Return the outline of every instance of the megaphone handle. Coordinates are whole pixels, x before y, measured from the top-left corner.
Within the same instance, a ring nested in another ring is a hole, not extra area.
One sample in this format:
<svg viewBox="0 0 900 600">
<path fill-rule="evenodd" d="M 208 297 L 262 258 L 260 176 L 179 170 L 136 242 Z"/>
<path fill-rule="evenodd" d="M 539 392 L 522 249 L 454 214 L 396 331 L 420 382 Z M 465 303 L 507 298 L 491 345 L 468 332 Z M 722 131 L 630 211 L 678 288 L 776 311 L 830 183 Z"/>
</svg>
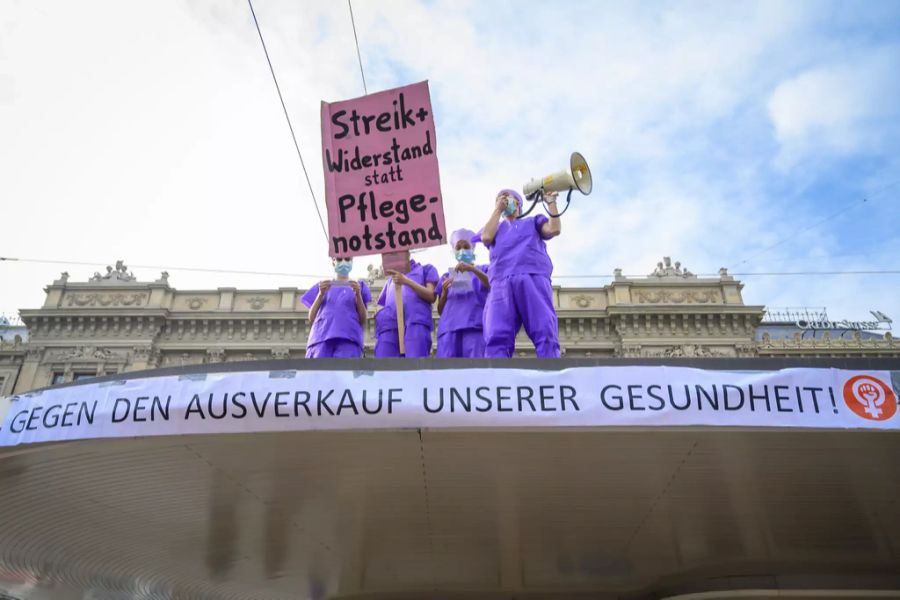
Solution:
<svg viewBox="0 0 900 600">
<path fill-rule="evenodd" d="M 566 205 L 564 209 L 560 212 L 556 214 L 551 213 L 545 204 L 544 208 L 546 213 L 551 217 L 560 217 L 568 210 L 570 206 L 571 196 L 574 190 L 573 188 L 570 188 L 567 194 L 566 199 Z"/>
<path fill-rule="evenodd" d="M 517 219 L 523 218 L 532 212 L 539 202 L 543 202 L 543 189 L 539 189 L 531 195 L 526 198 L 532 201 L 532 205 L 528 209 L 528 210 L 520 214 Z"/>
</svg>

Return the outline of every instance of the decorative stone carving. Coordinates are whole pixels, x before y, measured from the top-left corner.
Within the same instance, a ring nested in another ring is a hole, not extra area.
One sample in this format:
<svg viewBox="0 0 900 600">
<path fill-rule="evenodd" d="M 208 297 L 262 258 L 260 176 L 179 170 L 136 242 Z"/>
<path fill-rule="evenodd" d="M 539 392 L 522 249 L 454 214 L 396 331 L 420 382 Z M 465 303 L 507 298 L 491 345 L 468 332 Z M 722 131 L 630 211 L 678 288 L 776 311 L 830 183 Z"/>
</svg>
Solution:
<svg viewBox="0 0 900 600">
<path fill-rule="evenodd" d="M 626 358 L 637 358 L 642 356 L 641 345 L 637 344 L 625 344 L 618 350 L 617 354 Z"/>
<path fill-rule="evenodd" d="M 66 294 L 66 306 L 89 307 L 94 307 L 142 306 L 143 302 L 147 299 L 147 293 L 114 293 L 104 294 L 100 293 L 82 294 Z"/>
<path fill-rule="evenodd" d="M 60 279 L 54 280 L 52 285 L 65 285 L 67 282 L 69 278 L 69 273 L 67 272 L 62 272 L 59 278 Z"/>
<path fill-rule="evenodd" d="M 815 355 L 816 350 L 824 350 L 828 353 L 839 351 L 873 352 L 880 351 L 887 352 L 900 347 L 893 336 L 889 332 L 880 338 L 863 339 L 858 331 L 850 338 L 837 338 L 829 335 L 818 338 L 804 338 L 798 333 L 790 338 L 773 340 L 768 333 L 764 333 L 761 340 L 758 344 L 758 349 L 766 353 L 789 350 L 802 355 Z"/>
<path fill-rule="evenodd" d="M 661 352 L 655 353 L 652 356 L 673 357 L 721 357 L 725 355 L 706 346 L 695 344 L 683 344 L 678 346 L 674 346 L 667 348 Z"/>
<path fill-rule="evenodd" d="M 719 300 L 721 294 L 716 290 L 690 291 L 685 290 L 681 291 L 661 290 L 639 290 L 634 293 L 639 303 L 656 304 L 674 303 L 675 304 L 692 304 L 696 303 L 700 304 L 715 303 Z"/>
<path fill-rule="evenodd" d="M 757 348 L 754 344 L 750 343 L 744 344 L 737 344 L 735 347 L 737 356 L 742 358 L 753 357 L 758 356 Z"/>
<path fill-rule="evenodd" d="M 29 346 L 25 352 L 25 361 L 37 361 L 41 359 L 44 355 L 45 348 L 42 346 Z"/>
<path fill-rule="evenodd" d="M 272 357 L 275 359 L 286 359 L 290 358 L 290 348 L 273 348 L 272 351 Z"/>
<path fill-rule="evenodd" d="M 367 282 L 370 286 L 374 285 L 376 281 L 385 279 L 385 275 L 382 267 L 380 266 L 376 267 L 371 264 L 367 266 L 368 275 L 367 278 Z"/>
<path fill-rule="evenodd" d="M 195 296 L 187 299 L 187 305 L 190 310 L 198 310 L 202 308 L 206 304 L 208 300 L 207 298 L 199 297 Z"/>
<path fill-rule="evenodd" d="M 159 367 L 162 357 L 161 352 L 157 349 L 153 349 L 149 356 L 147 364 L 148 368 L 155 368 Z"/>
<path fill-rule="evenodd" d="M 695 275 L 685 268 L 681 269 L 681 263 L 676 261 L 673 268 L 670 256 L 665 256 L 661 262 L 657 263 L 656 269 L 647 276 L 649 277 L 668 278 L 682 278 L 680 279 L 696 278 L 696 275 Z"/>
<path fill-rule="evenodd" d="M 207 350 L 206 363 L 218 363 L 225 362 L 226 356 L 225 350 L 220 348 L 212 348 Z"/>
<path fill-rule="evenodd" d="M 136 278 L 132 273 L 127 270 L 127 267 L 122 260 L 118 260 L 115 265 L 115 269 L 111 266 L 106 266 L 107 272 L 104 276 L 97 272 L 92 276 L 89 280 L 90 283 L 128 282 L 136 282 Z"/>
<path fill-rule="evenodd" d="M 133 348 L 132 360 L 135 362 L 148 362 L 151 356 L 154 351 L 152 347 L 148 346 L 137 346 Z"/>
<path fill-rule="evenodd" d="M 594 300 L 595 299 L 591 296 L 583 294 L 580 294 L 572 297 L 572 301 L 580 308 L 587 308 L 591 305 Z"/>
<path fill-rule="evenodd" d="M 248 304 L 252 310 L 259 310 L 263 309 L 270 300 L 269 298 L 259 296 L 255 296 L 248 299 Z"/>
<path fill-rule="evenodd" d="M 155 281 L 154 283 L 164 284 L 168 285 L 168 281 L 169 273 L 166 271 L 162 271 L 161 274 L 160 278 Z"/>
<path fill-rule="evenodd" d="M 72 350 L 62 350 L 52 353 L 48 358 L 53 361 L 57 362 L 80 361 L 78 362 L 92 361 L 90 362 L 99 361 L 120 360 L 124 359 L 124 356 L 111 350 L 89 345 L 80 346 Z"/>
</svg>

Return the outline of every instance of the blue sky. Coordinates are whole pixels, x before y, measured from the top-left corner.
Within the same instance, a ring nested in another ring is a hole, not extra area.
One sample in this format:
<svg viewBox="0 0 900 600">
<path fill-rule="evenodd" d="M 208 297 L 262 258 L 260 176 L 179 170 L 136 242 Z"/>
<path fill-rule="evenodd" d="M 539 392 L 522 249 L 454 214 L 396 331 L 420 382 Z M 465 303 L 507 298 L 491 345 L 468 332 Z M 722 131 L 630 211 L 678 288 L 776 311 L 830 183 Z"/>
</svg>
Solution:
<svg viewBox="0 0 900 600">
<path fill-rule="evenodd" d="M 428 78 L 433 96 L 448 227 L 479 227 L 489 212 L 495 192 L 562 166 L 571 150 L 580 150 L 590 161 L 596 182 L 592 196 L 577 198 L 551 251 L 559 275 L 609 274 L 617 266 L 632 274 L 646 274 L 666 254 L 699 273 L 713 273 L 723 266 L 739 272 L 897 269 L 900 235 L 900 2 L 619 3 L 429 2 L 354 2 L 365 70 L 370 92 Z M 5 1 L 0 12 L 0 130 L 9 133 L 0 144 L 0 200 L 18 224 L 5 229 L 0 255 L 233 269 L 326 274 L 329 270 L 323 242 L 246 5 L 242 2 L 59 3 L 55 6 Z M 346 3 L 256 0 L 257 10 L 320 202 L 322 197 L 318 102 L 360 96 L 362 90 Z M 872 307 L 900 319 L 900 275 L 805 277 L 743 277 L 748 304 L 827 306 L 832 317 L 863 318 Z M 42 288 L 64 267 L 0 264 L 0 311 L 39 305 Z M 310 284 L 308 279 L 172 272 L 171 283 L 181 289 L 226 286 L 261 288 Z M 440 247 L 420 255 L 443 269 L 450 264 L 450 252 Z M 71 267 L 72 280 L 86 280 L 96 267 Z M 560 280 L 561 284 L 602 284 L 609 280 Z M 358 259 L 356 270 L 362 276 L 373 259 Z M 847 207 L 844 213 L 816 227 L 809 226 Z"/>
</svg>

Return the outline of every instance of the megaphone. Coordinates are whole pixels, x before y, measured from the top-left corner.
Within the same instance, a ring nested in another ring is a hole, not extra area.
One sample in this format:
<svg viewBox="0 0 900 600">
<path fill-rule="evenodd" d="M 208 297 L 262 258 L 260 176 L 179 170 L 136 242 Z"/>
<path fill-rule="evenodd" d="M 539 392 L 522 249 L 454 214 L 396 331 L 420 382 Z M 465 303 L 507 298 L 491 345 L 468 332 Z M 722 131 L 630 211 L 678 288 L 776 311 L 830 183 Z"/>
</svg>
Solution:
<svg viewBox="0 0 900 600">
<path fill-rule="evenodd" d="M 538 201 L 543 199 L 543 194 L 547 192 L 555 192 L 568 191 L 566 208 L 557 215 L 551 216 L 558 216 L 565 212 L 568 208 L 572 192 L 576 189 L 584 195 L 590 194 L 592 190 L 592 176 L 588 165 L 584 157 L 578 152 L 573 152 L 570 157 L 570 167 L 556 172 L 539 179 L 532 179 L 523 186 L 523 195 L 534 203 L 527 212 L 520 216 L 524 216 L 531 212 Z"/>
<path fill-rule="evenodd" d="M 579 152 L 573 152 L 570 156 L 570 167 L 539 179 L 532 179 L 523 186 L 523 192 L 525 196 L 533 196 L 537 191 L 550 192 L 558 192 L 576 189 L 586 196 L 592 192 L 592 176 L 586 160 Z"/>
</svg>

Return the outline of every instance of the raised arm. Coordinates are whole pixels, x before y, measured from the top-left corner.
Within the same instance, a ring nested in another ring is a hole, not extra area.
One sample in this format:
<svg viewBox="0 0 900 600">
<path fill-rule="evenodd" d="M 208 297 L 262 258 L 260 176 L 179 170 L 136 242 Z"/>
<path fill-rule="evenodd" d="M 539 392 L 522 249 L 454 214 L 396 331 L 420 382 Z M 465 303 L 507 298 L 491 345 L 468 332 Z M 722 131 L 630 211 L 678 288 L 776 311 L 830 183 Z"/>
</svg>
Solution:
<svg viewBox="0 0 900 600">
<path fill-rule="evenodd" d="M 560 235 L 561 231 L 561 222 L 559 216 L 551 216 L 558 215 L 558 209 L 556 204 L 557 192 L 549 192 L 545 194 L 544 199 L 550 214 L 549 220 L 541 226 L 541 232 L 543 237 L 550 238 Z"/>
<path fill-rule="evenodd" d="M 495 205 L 495 207 L 481 233 L 481 241 L 486 246 L 492 245 L 494 241 L 499 223 L 506 205 L 506 200 L 498 196 Z"/>
</svg>

